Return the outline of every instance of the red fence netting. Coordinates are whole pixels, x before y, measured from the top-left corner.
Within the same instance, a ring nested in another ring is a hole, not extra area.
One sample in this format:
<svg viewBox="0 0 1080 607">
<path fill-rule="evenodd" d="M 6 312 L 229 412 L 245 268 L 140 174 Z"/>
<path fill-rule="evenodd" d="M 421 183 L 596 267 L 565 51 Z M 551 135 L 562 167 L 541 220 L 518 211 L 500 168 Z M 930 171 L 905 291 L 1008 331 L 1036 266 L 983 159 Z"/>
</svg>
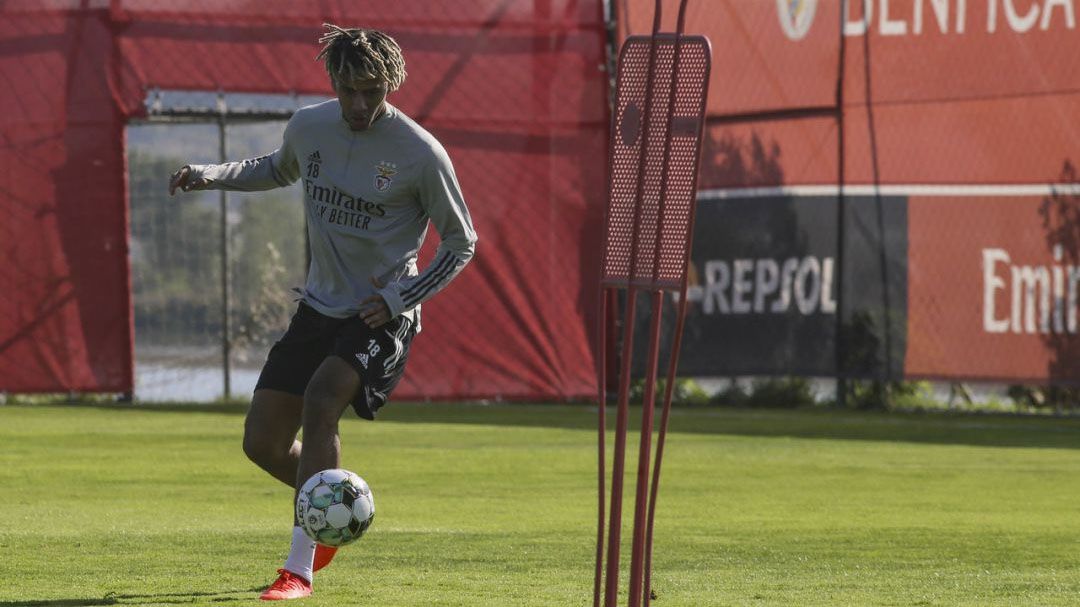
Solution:
<svg viewBox="0 0 1080 607">
<path fill-rule="evenodd" d="M 143 103 L 148 88 L 331 94 L 325 72 L 314 60 L 322 22 L 381 28 L 395 36 L 405 50 L 410 78 L 390 100 L 433 132 L 448 147 L 481 238 L 475 261 L 450 288 L 425 308 L 425 329 L 410 358 L 410 370 L 397 394 L 405 398 L 580 398 L 596 392 L 589 330 L 595 294 L 582 286 L 596 281 L 599 244 L 589 237 L 599 231 L 607 125 L 604 29 L 601 3 L 562 0 L 381 3 L 261 1 L 235 2 L 132 0 L 9 2 L 0 7 L 0 215 L 5 260 L 0 272 L 0 391 L 131 391 L 133 371 L 123 134 L 125 121 L 145 114 Z"/>
</svg>

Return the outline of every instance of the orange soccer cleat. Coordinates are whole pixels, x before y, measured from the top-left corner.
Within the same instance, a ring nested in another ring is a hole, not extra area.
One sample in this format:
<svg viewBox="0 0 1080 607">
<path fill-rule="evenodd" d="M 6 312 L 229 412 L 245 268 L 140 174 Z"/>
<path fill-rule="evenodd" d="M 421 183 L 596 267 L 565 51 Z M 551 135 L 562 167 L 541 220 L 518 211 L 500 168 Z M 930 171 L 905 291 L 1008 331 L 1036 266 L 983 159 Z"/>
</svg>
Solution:
<svg viewBox="0 0 1080 607">
<path fill-rule="evenodd" d="M 279 576 L 275 582 L 265 591 L 258 597 L 262 600 L 286 600 L 306 597 L 312 595 L 312 586 L 307 580 L 285 569 L 278 569 Z"/>
<path fill-rule="evenodd" d="M 338 549 L 334 547 L 327 546 L 320 544 L 316 544 L 312 566 L 313 572 L 318 571 L 329 564 L 333 559 Z"/>
</svg>

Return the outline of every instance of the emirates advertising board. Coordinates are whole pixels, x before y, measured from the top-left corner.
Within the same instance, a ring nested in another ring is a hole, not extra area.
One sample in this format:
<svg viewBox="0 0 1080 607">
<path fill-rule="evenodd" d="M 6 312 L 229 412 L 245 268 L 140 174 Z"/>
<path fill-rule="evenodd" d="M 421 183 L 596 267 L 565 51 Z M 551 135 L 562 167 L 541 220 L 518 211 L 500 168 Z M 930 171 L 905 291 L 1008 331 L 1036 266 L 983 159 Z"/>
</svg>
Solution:
<svg viewBox="0 0 1080 607">
<path fill-rule="evenodd" d="M 693 247 L 688 316 L 679 370 L 686 375 L 796 374 L 1018 381 L 1080 381 L 1080 215 L 1080 44 L 1074 0 L 883 0 L 842 2 L 727 0 L 727 17 L 702 9 L 692 16 L 716 46 Z"/>
</svg>

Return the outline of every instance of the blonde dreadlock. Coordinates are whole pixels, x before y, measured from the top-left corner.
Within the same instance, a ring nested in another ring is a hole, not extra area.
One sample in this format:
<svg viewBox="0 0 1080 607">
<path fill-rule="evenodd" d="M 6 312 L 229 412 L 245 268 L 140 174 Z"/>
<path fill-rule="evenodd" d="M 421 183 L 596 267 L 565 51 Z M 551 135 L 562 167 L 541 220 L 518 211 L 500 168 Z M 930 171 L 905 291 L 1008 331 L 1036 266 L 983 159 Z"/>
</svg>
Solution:
<svg viewBox="0 0 1080 607">
<path fill-rule="evenodd" d="M 392 37 L 377 30 L 356 28 L 344 29 L 333 24 L 323 23 L 327 30 L 319 39 L 319 43 L 324 45 L 315 60 L 323 59 L 328 74 L 335 85 L 340 82 L 349 82 L 359 79 L 381 79 L 387 82 L 389 91 L 394 91 L 403 83 L 407 74 L 401 48 Z"/>
</svg>

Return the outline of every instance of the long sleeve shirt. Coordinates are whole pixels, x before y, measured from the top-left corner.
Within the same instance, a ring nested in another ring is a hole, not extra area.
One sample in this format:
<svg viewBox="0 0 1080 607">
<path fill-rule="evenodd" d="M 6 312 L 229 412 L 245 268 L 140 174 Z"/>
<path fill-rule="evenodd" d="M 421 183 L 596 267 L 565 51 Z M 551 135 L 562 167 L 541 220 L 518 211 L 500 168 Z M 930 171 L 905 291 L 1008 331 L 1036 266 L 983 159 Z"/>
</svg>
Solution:
<svg viewBox="0 0 1080 607">
<path fill-rule="evenodd" d="M 364 131 L 352 132 L 342 117 L 337 99 L 299 109 L 287 123 L 281 147 L 267 156 L 217 165 L 191 165 L 192 178 L 206 180 L 205 188 L 244 191 L 268 190 L 302 181 L 311 255 L 311 262 L 301 300 L 327 316 L 343 318 L 359 313 L 359 302 L 376 292 L 384 298 L 392 317 L 405 313 L 419 327 L 420 304 L 442 290 L 473 257 L 477 236 L 448 155 L 438 140 L 399 110 L 387 103 L 385 114 Z M 442 239 L 430 264 L 419 272 L 416 256 L 427 233 L 429 219 Z M 383 286 L 375 288 L 372 277 Z"/>
</svg>

